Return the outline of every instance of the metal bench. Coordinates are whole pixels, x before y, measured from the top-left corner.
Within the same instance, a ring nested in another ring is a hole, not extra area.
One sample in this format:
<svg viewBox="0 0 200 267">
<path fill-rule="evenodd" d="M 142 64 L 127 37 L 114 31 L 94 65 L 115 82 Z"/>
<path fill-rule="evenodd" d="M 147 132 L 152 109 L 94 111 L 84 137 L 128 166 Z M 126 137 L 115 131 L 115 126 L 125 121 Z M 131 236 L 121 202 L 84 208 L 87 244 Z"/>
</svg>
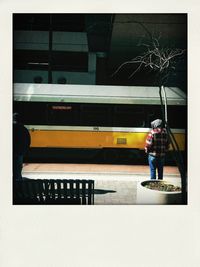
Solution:
<svg viewBox="0 0 200 267">
<path fill-rule="evenodd" d="M 94 204 L 94 180 L 64 179 L 23 179 L 14 183 L 13 198 L 13 204 L 67 204 L 86 205 L 90 205 Z"/>
</svg>

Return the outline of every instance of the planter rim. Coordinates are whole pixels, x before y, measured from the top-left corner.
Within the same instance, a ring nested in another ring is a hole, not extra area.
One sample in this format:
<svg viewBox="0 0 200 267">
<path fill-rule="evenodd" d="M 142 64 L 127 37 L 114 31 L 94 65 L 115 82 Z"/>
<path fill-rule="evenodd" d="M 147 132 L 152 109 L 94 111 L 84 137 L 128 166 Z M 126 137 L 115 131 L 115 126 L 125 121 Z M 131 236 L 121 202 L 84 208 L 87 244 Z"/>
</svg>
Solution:
<svg viewBox="0 0 200 267">
<path fill-rule="evenodd" d="M 162 191 L 153 189 L 147 188 L 143 185 L 143 183 L 154 182 L 158 182 L 156 183 L 163 182 L 169 184 L 175 185 L 172 183 L 174 182 L 170 182 L 165 180 L 155 180 L 151 179 L 149 180 L 145 180 L 139 183 L 141 187 L 145 190 L 157 193 L 158 194 L 180 194 L 182 193 L 182 189 L 181 191 L 171 191 L 173 192 L 167 191 Z"/>
</svg>

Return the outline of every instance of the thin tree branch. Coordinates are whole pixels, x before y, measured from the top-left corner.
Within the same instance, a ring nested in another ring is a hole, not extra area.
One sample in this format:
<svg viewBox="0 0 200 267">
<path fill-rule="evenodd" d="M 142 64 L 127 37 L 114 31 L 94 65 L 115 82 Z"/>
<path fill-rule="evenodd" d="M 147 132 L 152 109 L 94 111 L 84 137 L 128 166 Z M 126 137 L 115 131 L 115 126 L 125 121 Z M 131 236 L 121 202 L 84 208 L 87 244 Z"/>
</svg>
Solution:
<svg viewBox="0 0 200 267">
<path fill-rule="evenodd" d="M 157 71 L 161 73 L 165 70 L 172 68 L 174 69 L 173 64 L 175 60 L 175 58 L 180 56 L 184 54 L 185 50 L 181 49 L 171 48 L 173 49 L 167 48 L 162 48 L 159 43 L 158 39 L 154 38 L 152 38 L 152 42 L 151 46 L 147 44 L 146 43 L 147 50 L 143 55 L 135 57 L 129 61 L 122 63 L 112 75 L 113 76 L 117 74 L 125 65 L 130 64 L 139 64 L 133 72 L 129 76 L 129 78 L 133 77 L 143 66 L 145 68 L 150 67 L 152 71 L 153 70 Z"/>
</svg>

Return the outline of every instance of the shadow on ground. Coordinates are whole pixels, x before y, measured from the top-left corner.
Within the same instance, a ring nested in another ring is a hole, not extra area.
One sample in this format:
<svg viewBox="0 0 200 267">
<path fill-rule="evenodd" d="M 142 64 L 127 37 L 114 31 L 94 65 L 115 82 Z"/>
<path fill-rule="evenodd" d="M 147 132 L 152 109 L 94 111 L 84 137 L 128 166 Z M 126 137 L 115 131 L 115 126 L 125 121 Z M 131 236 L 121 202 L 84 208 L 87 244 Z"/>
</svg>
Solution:
<svg viewBox="0 0 200 267">
<path fill-rule="evenodd" d="M 110 190 L 98 189 L 94 189 L 94 194 L 104 194 L 111 193 L 115 193 L 118 191 Z"/>
</svg>

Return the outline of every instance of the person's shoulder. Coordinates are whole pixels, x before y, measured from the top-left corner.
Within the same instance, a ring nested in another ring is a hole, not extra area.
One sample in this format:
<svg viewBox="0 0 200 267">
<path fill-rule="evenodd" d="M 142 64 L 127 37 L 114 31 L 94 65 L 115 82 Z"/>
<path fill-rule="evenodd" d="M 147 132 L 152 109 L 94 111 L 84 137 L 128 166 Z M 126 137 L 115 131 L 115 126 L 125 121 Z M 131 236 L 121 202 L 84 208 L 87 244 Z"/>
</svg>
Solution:
<svg viewBox="0 0 200 267">
<path fill-rule="evenodd" d="M 162 128 L 162 132 L 167 133 L 167 129 L 166 128 Z"/>
<path fill-rule="evenodd" d="M 155 134 L 154 133 L 154 129 L 152 129 L 149 131 L 149 135 Z"/>
<path fill-rule="evenodd" d="M 14 131 L 19 132 L 22 134 L 28 132 L 29 132 L 27 128 L 21 123 L 14 123 L 13 126 Z"/>
<path fill-rule="evenodd" d="M 154 134 L 158 133 L 158 128 L 155 128 L 151 130 L 151 133 Z"/>
<path fill-rule="evenodd" d="M 13 123 L 13 128 L 17 130 L 21 128 L 21 125 L 18 123 Z"/>
</svg>

